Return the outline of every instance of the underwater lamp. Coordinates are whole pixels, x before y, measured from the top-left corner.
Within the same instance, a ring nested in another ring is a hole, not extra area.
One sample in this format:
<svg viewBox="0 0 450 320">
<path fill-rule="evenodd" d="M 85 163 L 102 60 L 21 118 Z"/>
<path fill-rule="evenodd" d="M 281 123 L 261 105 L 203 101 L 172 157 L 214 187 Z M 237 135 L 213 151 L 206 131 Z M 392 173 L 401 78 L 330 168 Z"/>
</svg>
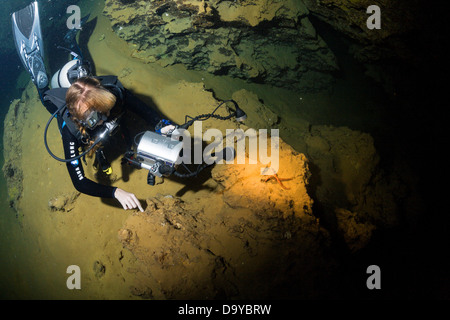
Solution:
<svg viewBox="0 0 450 320">
<path fill-rule="evenodd" d="M 183 149 L 183 142 L 174 138 L 151 131 L 140 132 L 135 138 L 142 135 L 135 151 L 130 150 L 125 153 L 122 159 L 122 164 L 127 163 L 148 170 L 148 174 L 147 181 L 149 185 L 155 185 L 155 176 L 164 177 L 173 174 L 178 177 L 183 178 L 188 178 L 196 176 L 204 169 L 213 163 L 202 163 L 193 171 L 189 170 L 181 160 Z M 68 159 L 59 158 L 51 152 L 47 142 L 47 132 L 51 122 L 62 109 L 64 105 L 54 112 L 48 121 L 44 131 L 44 144 L 49 154 L 55 159 L 62 162 L 71 162 L 79 159 L 83 157 L 99 143 L 108 137 L 114 135 L 119 125 L 119 119 L 123 116 L 123 112 L 113 119 L 105 122 L 99 129 L 94 142 L 90 147 L 81 154 L 75 157 Z M 245 113 L 234 100 L 227 100 L 222 102 L 216 107 L 212 113 L 200 115 L 186 122 L 182 125 L 176 126 L 177 129 L 187 129 L 196 121 L 203 121 L 211 118 L 215 118 L 221 120 L 228 120 L 234 117 L 237 121 L 242 122 L 247 118 Z M 227 147 L 215 154 L 211 154 L 211 157 L 215 157 L 216 161 L 222 159 L 230 162 L 235 156 L 235 151 L 232 147 Z M 218 108 L 228 102 L 232 102 L 235 107 L 235 111 L 228 109 L 230 115 L 224 116 L 214 114 Z M 180 162 L 188 172 L 183 174 L 176 171 Z"/>
<path fill-rule="evenodd" d="M 146 131 L 135 136 L 142 135 L 135 152 L 131 151 L 126 152 L 122 162 L 132 164 L 140 168 L 148 170 L 147 182 L 150 186 L 155 184 L 155 176 L 161 177 L 165 177 L 173 174 L 178 177 L 183 178 L 188 178 L 196 176 L 201 171 L 205 168 L 210 165 L 205 163 L 198 165 L 197 170 L 191 171 L 183 164 L 188 173 L 184 174 L 177 172 L 177 166 L 181 163 L 181 159 L 183 150 L 183 142 L 179 140 L 150 131 Z M 203 114 L 191 119 L 182 125 L 176 126 L 177 129 L 187 129 L 196 121 L 203 121 L 212 117 L 221 120 L 227 120 L 233 117 L 240 122 L 244 121 L 247 117 L 245 113 L 237 104 L 234 100 L 222 101 L 211 114 Z M 220 159 L 231 161 L 235 156 L 235 149 L 227 147 L 216 154 L 211 154 L 212 157 L 216 157 L 216 161 Z M 217 109 L 226 102 L 232 102 L 235 107 L 235 111 L 224 117 L 214 114 Z"/>
<path fill-rule="evenodd" d="M 181 178 L 188 178 L 196 176 L 205 168 L 210 165 L 205 163 L 198 165 L 197 169 L 193 171 L 188 170 L 188 173 L 182 174 L 176 171 L 181 159 L 183 151 L 183 142 L 151 131 L 146 131 L 142 136 L 136 149 L 136 153 L 129 151 L 124 156 L 123 160 L 138 167 L 148 170 L 147 183 L 153 186 L 155 183 L 155 176 L 160 177 L 166 177 L 172 174 Z M 218 160 L 232 161 L 235 157 L 235 150 L 229 146 L 217 153 L 212 153 L 210 156 Z"/>
<path fill-rule="evenodd" d="M 235 116 L 237 121 L 239 122 L 243 122 L 247 119 L 247 115 L 246 114 L 243 110 L 239 108 L 237 104 L 235 104 Z"/>
<path fill-rule="evenodd" d="M 246 113 L 241 109 L 239 107 L 236 101 L 232 100 L 226 100 L 224 101 L 223 101 L 216 107 L 212 113 L 208 114 L 203 114 L 193 118 L 186 116 L 186 120 L 188 117 L 192 119 L 188 121 L 187 121 L 182 125 L 178 126 L 178 128 L 185 129 L 189 128 L 195 121 L 203 121 L 208 119 L 212 117 L 221 120 L 226 120 L 230 119 L 234 116 L 236 121 L 241 122 L 245 121 L 247 117 Z M 216 110 L 220 107 L 227 102 L 231 102 L 234 104 L 235 110 L 235 111 L 224 117 L 215 114 Z"/>
<path fill-rule="evenodd" d="M 181 154 L 183 145 L 182 141 L 176 140 L 147 130 L 142 137 L 137 147 L 136 158 L 142 168 L 147 169 L 153 175 L 161 177 L 171 172 L 174 167 L 179 161 Z"/>
</svg>

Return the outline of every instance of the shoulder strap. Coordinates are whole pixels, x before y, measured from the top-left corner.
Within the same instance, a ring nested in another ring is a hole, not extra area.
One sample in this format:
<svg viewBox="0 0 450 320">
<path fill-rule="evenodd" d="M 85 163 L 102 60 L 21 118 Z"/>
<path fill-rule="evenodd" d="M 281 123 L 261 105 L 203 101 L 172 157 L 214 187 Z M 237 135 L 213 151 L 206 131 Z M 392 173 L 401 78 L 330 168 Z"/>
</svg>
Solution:
<svg viewBox="0 0 450 320">
<path fill-rule="evenodd" d="M 101 82 L 102 86 L 103 86 L 113 93 L 117 98 L 119 98 L 120 103 L 123 103 L 124 99 L 124 88 L 120 81 L 119 81 L 117 76 L 101 76 L 99 77 L 95 77 Z"/>
<path fill-rule="evenodd" d="M 45 92 L 43 99 L 46 101 L 50 101 L 60 110 L 57 115 L 59 117 L 60 129 L 61 131 L 65 126 L 70 132 L 77 140 L 81 141 L 82 136 L 75 123 L 71 118 L 69 113 L 66 107 L 65 108 L 66 103 L 65 99 L 67 88 L 54 88 L 56 89 L 51 89 Z"/>
<path fill-rule="evenodd" d="M 108 75 L 106 76 L 95 76 L 102 84 L 102 85 L 106 84 L 110 84 L 117 85 L 117 84 L 119 81 L 117 76 L 112 75 Z"/>
<path fill-rule="evenodd" d="M 64 105 L 66 104 L 65 98 L 67 90 L 67 88 L 56 88 L 48 90 L 44 93 L 43 100 L 46 101 L 51 101 L 58 109 Z"/>
<path fill-rule="evenodd" d="M 71 118 L 67 108 L 63 108 L 62 112 L 61 117 L 63 121 L 60 130 L 62 130 L 65 126 L 76 139 L 80 142 L 81 142 L 82 136 L 81 132 L 78 129 L 78 128 L 74 122 Z"/>
</svg>

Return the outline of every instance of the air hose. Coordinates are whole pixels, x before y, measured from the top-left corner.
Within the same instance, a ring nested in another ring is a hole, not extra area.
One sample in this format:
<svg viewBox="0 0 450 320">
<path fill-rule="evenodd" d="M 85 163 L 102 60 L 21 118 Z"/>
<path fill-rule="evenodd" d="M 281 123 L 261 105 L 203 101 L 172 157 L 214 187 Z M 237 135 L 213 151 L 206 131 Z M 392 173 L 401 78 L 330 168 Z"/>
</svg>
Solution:
<svg viewBox="0 0 450 320">
<path fill-rule="evenodd" d="M 240 122 L 244 121 L 246 119 L 246 115 L 244 111 L 243 110 L 239 108 L 238 104 L 233 100 L 227 100 L 223 101 L 216 107 L 212 113 L 208 114 L 203 114 L 199 115 L 194 118 L 192 118 L 188 116 L 184 117 L 186 122 L 184 124 L 179 126 L 179 128 L 186 129 L 190 127 L 195 121 L 204 121 L 210 118 L 215 118 L 219 120 L 228 120 L 232 118 L 232 117 L 236 117 L 236 120 Z M 234 104 L 235 108 L 236 109 L 234 113 L 231 113 L 227 116 L 222 116 L 214 114 L 220 106 L 221 107 L 224 103 L 228 103 L 226 102 L 231 102 Z M 192 119 L 188 121 L 186 121 L 188 117 Z"/>
<path fill-rule="evenodd" d="M 52 153 L 48 145 L 47 140 L 47 134 L 49 126 L 51 122 L 56 116 L 65 106 L 64 104 L 54 112 L 48 121 L 45 128 L 44 133 L 44 143 L 47 150 L 50 155 L 56 160 L 62 162 L 70 162 L 75 161 L 83 157 L 91 151 L 97 144 L 101 142 L 106 135 L 114 131 L 114 130 L 118 125 L 118 119 L 123 115 L 121 114 L 109 122 L 105 123 L 105 127 L 103 131 L 99 134 L 92 145 L 86 150 L 81 154 L 75 157 L 68 159 L 59 158 L 59 157 Z"/>
<path fill-rule="evenodd" d="M 147 132 L 141 132 L 136 135 L 134 139 L 135 144 L 138 146 L 138 151 L 136 155 L 131 151 L 126 152 L 123 160 L 140 168 L 144 168 L 149 169 L 149 176 L 148 181 L 152 181 L 151 185 L 153 185 L 153 181 L 150 176 L 154 174 L 161 176 L 166 176 L 172 174 L 180 178 L 189 178 L 197 176 L 202 170 L 211 165 L 206 163 L 199 164 L 196 169 L 192 171 L 184 164 L 181 165 L 189 172 L 187 173 L 181 173 L 176 170 L 175 163 L 168 164 L 164 163 L 166 161 L 158 160 L 164 158 L 160 155 L 153 154 L 153 152 L 157 152 L 158 147 L 156 145 L 154 150 L 149 147 L 150 149 L 143 154 L 139 154 L 139 144 L 141 146 L 142 136 L 139 143 L 136 139 L 139 137 Z M 196 121 L 204 121 L 208 119 L 213 118 L 220 120 L 228 120 L 234 117 L 239 121 L 244 121 L 246 117 L 245 112 L 241 110 L 234 100 L 224 100 L 211 113 L 199 115 L 193 118 L 189 116 L 185 116 L 185 123 L 176 127 L 176 129 L 182 129 L 186 130 Z M 230 113 L 228 116 L 221 116 L 214 113 L 226 102 L 232 102 L 235 107 L 235 111 Z M 226 148 L 221 152 L 224 159 L 227 158 L 234 157 L 234 149 L 231 151 Z M 162 120 L 160 124 L 157 125 L 157 133 L 161 126 L 168 125 L 171 123 L 166 120 Z"/>
</svg>

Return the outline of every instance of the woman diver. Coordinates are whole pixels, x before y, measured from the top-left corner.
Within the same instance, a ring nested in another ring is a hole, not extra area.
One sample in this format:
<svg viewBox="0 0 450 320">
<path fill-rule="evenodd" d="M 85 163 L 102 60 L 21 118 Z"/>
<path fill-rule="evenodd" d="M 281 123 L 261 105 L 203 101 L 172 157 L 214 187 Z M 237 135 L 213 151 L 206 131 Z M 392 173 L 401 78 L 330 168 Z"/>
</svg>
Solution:
<svg viewBox="0 0 450 320">
<path fill-rule="evenodd" d="M 91 138 L 111 115 L 120 113 L 124 108 L 129 109 L 143 117 L 150 126 L 155 127 L 161 120 L 157 112 L 146 105 L 129 91 L 122 86 L 117 77 L 109 76 L 105 77 L 82 77 L 77 80 L 66 90 L 65 99 L 66 106 L 57 118 L 59 128 L 63 143 L 65 159 L 77 158 L 79 154 L 79 148 L 94 143 Z M 118 200 L 125 210 L 137 208 L 141 211 L 144 210 L 135 195 L 119 188 L 100 184 L 85 178 L 82 162 L 77 159 L 66 163 L 68 171 L 74 186 L 79 192 L 102 198 L 114 198 Z M 58 110 L 58 93 L 61 99 L 62 90 L 44 88 L 39 90 L 43 102 L 48 111 L 53 114 Z M 165 134 L 176 128 L 172 125 L 167 125 L 162 128 L 160 133 Z M 96 145 L 89 153 L 93 153 L 100 146 Z"/>
<path fill-rule="evenodd" d="M 47 129 L 51 120 L 56 116 L 63 143 L 65 159 L 59 159 L 51 153 L 45 140 L 47 150 L 55 159 L 65 162 L 74 187 L 80 192 L 97 197 L 117 199 L 125 210 L 137 208 L 143 212 L 141 204 L 134 194 L 119 188 L 100 184 L 86 178 L 80 158 L 79 147 L 86 147 L 92 152 L 96 152 L 100 146 L 97 140 L 93 144 L 93 139 L 98 139 L 98 132 L 108 132 L 101 128 L 112 122 L 108 118 L 114 114 L 129 109 L 141 116 L 154 128 L 159 122 L 162 135 L 176 128 L 166 120 L 162 120 L 155 110 L 151 109 L 124 87 L 115 76 L 95 77 L 90 77 L 84 68 L 82 56 L 76 41 L 76 36 L 78 29 L 71 29 L 64 38 L 70 49 L 64 48 L 72 54 L 74 58 L 58 71 L 52 79 L 52 89 L 49 89 L 49 83 L 44 62 L 44 50 L 39 17 L 38 2 L 34 1 L 26 7 L 12 14 L 12 20 L 13 34 L 18 54 L 25 68 L 29 73 L 33 82 L 37 88 L 42 102 L 46 108 L 52 115 L 47 125 Z M 88 20 L 89 15 L 81 20 L 81 24 Z"/>
</svg>

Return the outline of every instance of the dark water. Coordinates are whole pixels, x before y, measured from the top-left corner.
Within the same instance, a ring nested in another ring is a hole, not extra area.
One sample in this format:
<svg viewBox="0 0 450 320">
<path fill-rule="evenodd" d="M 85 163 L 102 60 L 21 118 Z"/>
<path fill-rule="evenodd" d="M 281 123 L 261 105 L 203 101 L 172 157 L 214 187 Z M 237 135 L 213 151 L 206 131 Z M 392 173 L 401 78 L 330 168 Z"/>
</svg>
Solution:
<svg viewBox="0 0 450 320">
<path fill-rule="evenodd" d="M 440 69 L 441 60 L 429 57 L 424 41 L 417 45 L 417 55 L 423 55 L 422 65 L 400 64 L 396 61 L 385 61 L 384 68 L 395 70 L 397 85 L 396 95 L 387 94 L 380 84 L 364 76 L 364 68 L 348 54 L 351 41 L 320 22 L 312 19 L 313 24 L 338 58 L 342 71 L 336 75 L 336 84 L 334 88 L 334 104 L 328 107 L 340 108 L 340 117 L 326 118 L 320 116 L 320 111 L 310 115 L 308 120 L 313 124 L 328 124 L 338 126 L 347 126 L 352 129 L 368 132 L 374 137 L 377 150 L 381 156 L 383 169 L 395 171 L 396 158 L 405 159 L 420 180 L 420 193 L 426 206 L 417 226 L 404 226 L 382 234 L 378 234 L 364 252 L 343 261 L 341 283 L 366 283 L 363 279 L 355 278 L 355 274 L 365 275 L 363 269 L 372 261 L 378 261 L 381 267 L 392 271 L 387 276 L 386 283 L 397 283 L 381 292 L 368 293 L 365 287 L 347 288 L 348 297 L 379 298 L 412 298 L 416 297 L 449 298 L 447 286 L 450 282 L 447 271 L 450 266 L 448 251 L 445 246 L 448 233 L 448 210 L 442 209 L 442 204 L 448 196 L 439 183 L 447 185 L 446 176 L 447 158 L 445 154 L 448 144 L 442 137 L 445 133 L 445 126 L 442 121 L 446 110 L 443 81 L 431 71 Z M 2 63 L 0 78 L 0 135 L 3 135 L 3 121 L 11 101 L 20 98 L 22 91 L 15 87 L 23 68 L 15 52 L 9 20 L 10 13 L 26 5 L 30 2 L 8 0 L 0 2 L 2 40 L 7 38 L 9 42 L 1 47 L 0 56 Z M 50 37 L 59 35 L 55 32 L 61 22 L 60 17 L 65 15 L 65 8 L 76 1 L 55 1 L 41 1 L 41 16 L 43 30 L 49 30 Z M 0 215 L 15 215 L 9 207 L 4 176 L 0 174 Z M 432 49 L 434 44 L 429 35 L 439 29 L 424 28 L 416 39 L 427 39 Z M 0 136 L 0 166 L 3 166 L 3 136 Z M 373 109 L 367 109 L 366 100 L 374 101 Z M 404 287 L 412 287 L 411 292 L 405 292 Z M 413 36 L 410 45 L 416 46 Z M 2 246 L 8 246 L 8 242 L 2 241 Z M 338 280 L 333 286 L 340 288 Z M 4 292 L 2 298 L 10 298 Z M 8 277 L 0 270 L 2 277 Z"/>
<path fill-rule="evenodd" d="M 447 121 L 442 115 L 445 109 L 447 79 L 442 73 L 446 58 L 439 47 L 448 42 L 443 36 L 443 25 L 445 21 L 440 18 L 440 9 L 436 8 L 431 11 L 423 12 L 423 16 L 416 18 L 422 21 L 422 27 L 409 34 L 403 36 L 402 41 L 413 53 L 411 60 L 403 59 L 387 59 L 375 64 L 392 76 L 394 91 L 383 92 L 380 85 L 372 82 L 363 76 L 362 65 L 347 54 L 352 41 L 332 30 L 329 26 L 312 19 L 314 25 L 341 62 L 342 73 L 338 76 L 342 81 L 335 86 L 349 96 L 363 90 L 360 103 L 369 100 L 377 101 L 377 110 L 375 114 L 364 108 L 362 104 L 354 107 L 342 105 L 344 115 L 337 125 L 347 125 L 353 129 L 369 132 L 374 138 L 375 147 L 380 155 L 382 168 L 388 172 L 394 172 L 401 169 L 401 162 L 411 168 L 410 176 L 418 180 L 418 196 L 423 203 L 417 222 L 413 222 L 407 212 L 401 212 L 401 223 L 399 227 L 376 234 L 367 248 L 344 263 L 342 267 L 342 274 L 336 285 L 347 283 L 363 283 L 363 277 L 354 277 L 373 261 L 378 261 L 381 268 L 389 271 L 384 276 L 386 287 L 378 292 L 368 292 L 364 286 L 358 285 L 348 288 L 348 297 L 398 299 L 424 298 L 429 299 L 449 299 L 450 278 L 448 272 L 450 265 L 450 255 L 447 249 L 450 238 L 450 220 L 446 203 L 447 193 L 446 188 L 442 188 L 448 176 L 447 158 L 443 156 L 446 133 Z M 356 113 L 358 120 L 352 123 L 351 119 Z M 344 80 L 350 76 L 350 81 Z"/>
<path fill-rule="evenodd" d="M 17 99 L 21 97 L 23 88 L 18 88 L 16 83 L 20 82 L 22 87 L 26 84 L 27 75 L 22 74 L 25 72 L 22 64 L 16 52 L 12 34 L 11 17 L 12 13 L 25 7 L 32 2 L 29 0 L 6 0 L 0 2 L 0 22 L 1 26 L 0 37 L 2 44 L 0 47 L 0 55 L 2 66 L 0 70 L 0 156 L 0 163 L 2 167 L 4 162 L 3 151 L 3 137 L 4 119 L 12 100 Z M 48 64 L 49 74 L 53 71 L 53 63 L 48 63 L 55 55 L 55 40 L 60 39 L 63 35 L 56 32 L 56 30 L 64 30 L 62 27 L 66 20 L 60 18 L 67 16 L 66 10 L 67 6 L 78 3 L 78 0 L 73 1 L 71 0 L 47 0 L 45 1 L 38 1 L 40 14 L 41 26 L 42 30 L 47 32 L 45 36 L 46 63 Z M 0 178 L 1 202 L 0 210 L 8 210 L 4 208 L 9 206 L 7 203 L 7 195 L 3 173 Z"/>
<path fill-rule="evenodd" d="M 9 108 L 11 101 L 20 97 L 22 93 L 16 86 L 17 80 L 20 74 L 23 70 L 21 63 L 15 52 L 7 52 L 3 49 L 1 52 L 2 66 L 0 74 L 0 167 L 3 167 L 4 162 L 3 149 L 3 142 L 4 120 Z M 7 198 L 7 194 L 6 183 L 2 172 L 0 175 L 0 214 L 11 214 Z M 10 32 L 7 37 L 11 39 L 12 35 Z M 5 29 L 2 31 L 11 30 L 9 29 Z M 3 2 L 0 7 L 4 5 Z"/>
<path fill-rule="evenodd" d="M 23 89 L 29 81 L 29 77 L 26 73 L 16 51 L 12 36 L 11 17 L 12 12 L 19 10 L 28 5 L 32 1 L 28 0 L 5 0 L 0 2 L 0 57 L 2 66 L 0 69 L 0 168 L 2 168 L 4 163 L 4 149 L 3 142 L 4 120 L 9 108 L 11 102 L 15 99 L 20 99 L 23 93 Z M 5 178 L 2 171 L 0 174 L 0 216 L 1 230 L 6 232 L 2 234 L 1 242 L 0 275 L 0 298 L 4 299 L 15 298 L 21 298 L 20 293 L 15 293 L 15 288 L 12 288 L 10 281 L 15 268 L 20 268 L 20 266 L 16 266 L 14 261 L 4 261 L 7 257 L 11 258 L 16 256 L 11 249 L 17 250 L 17 257 L 19 256 L 21 248 L 10 242 L 11 238 L 5 238 L 5 233 L 13 229 L 20 230 L 18 226 L 18 222 L 16 218 L 17 214 L 10 206 Z M 66 15 L 65 11 L 68 5 L 77 3 L 79 1 L 57 1 L 48 0 L 44 1 L 39 1 L 41 24 L 42 30 L 50 30 L 49 38 L 51 39 L 54 28 L 61 30 L 61 25 L 66 21 L 57 18 Z M 44 47 L 51 56 L 53 42 L 46 42 Z"/>
</svg>

